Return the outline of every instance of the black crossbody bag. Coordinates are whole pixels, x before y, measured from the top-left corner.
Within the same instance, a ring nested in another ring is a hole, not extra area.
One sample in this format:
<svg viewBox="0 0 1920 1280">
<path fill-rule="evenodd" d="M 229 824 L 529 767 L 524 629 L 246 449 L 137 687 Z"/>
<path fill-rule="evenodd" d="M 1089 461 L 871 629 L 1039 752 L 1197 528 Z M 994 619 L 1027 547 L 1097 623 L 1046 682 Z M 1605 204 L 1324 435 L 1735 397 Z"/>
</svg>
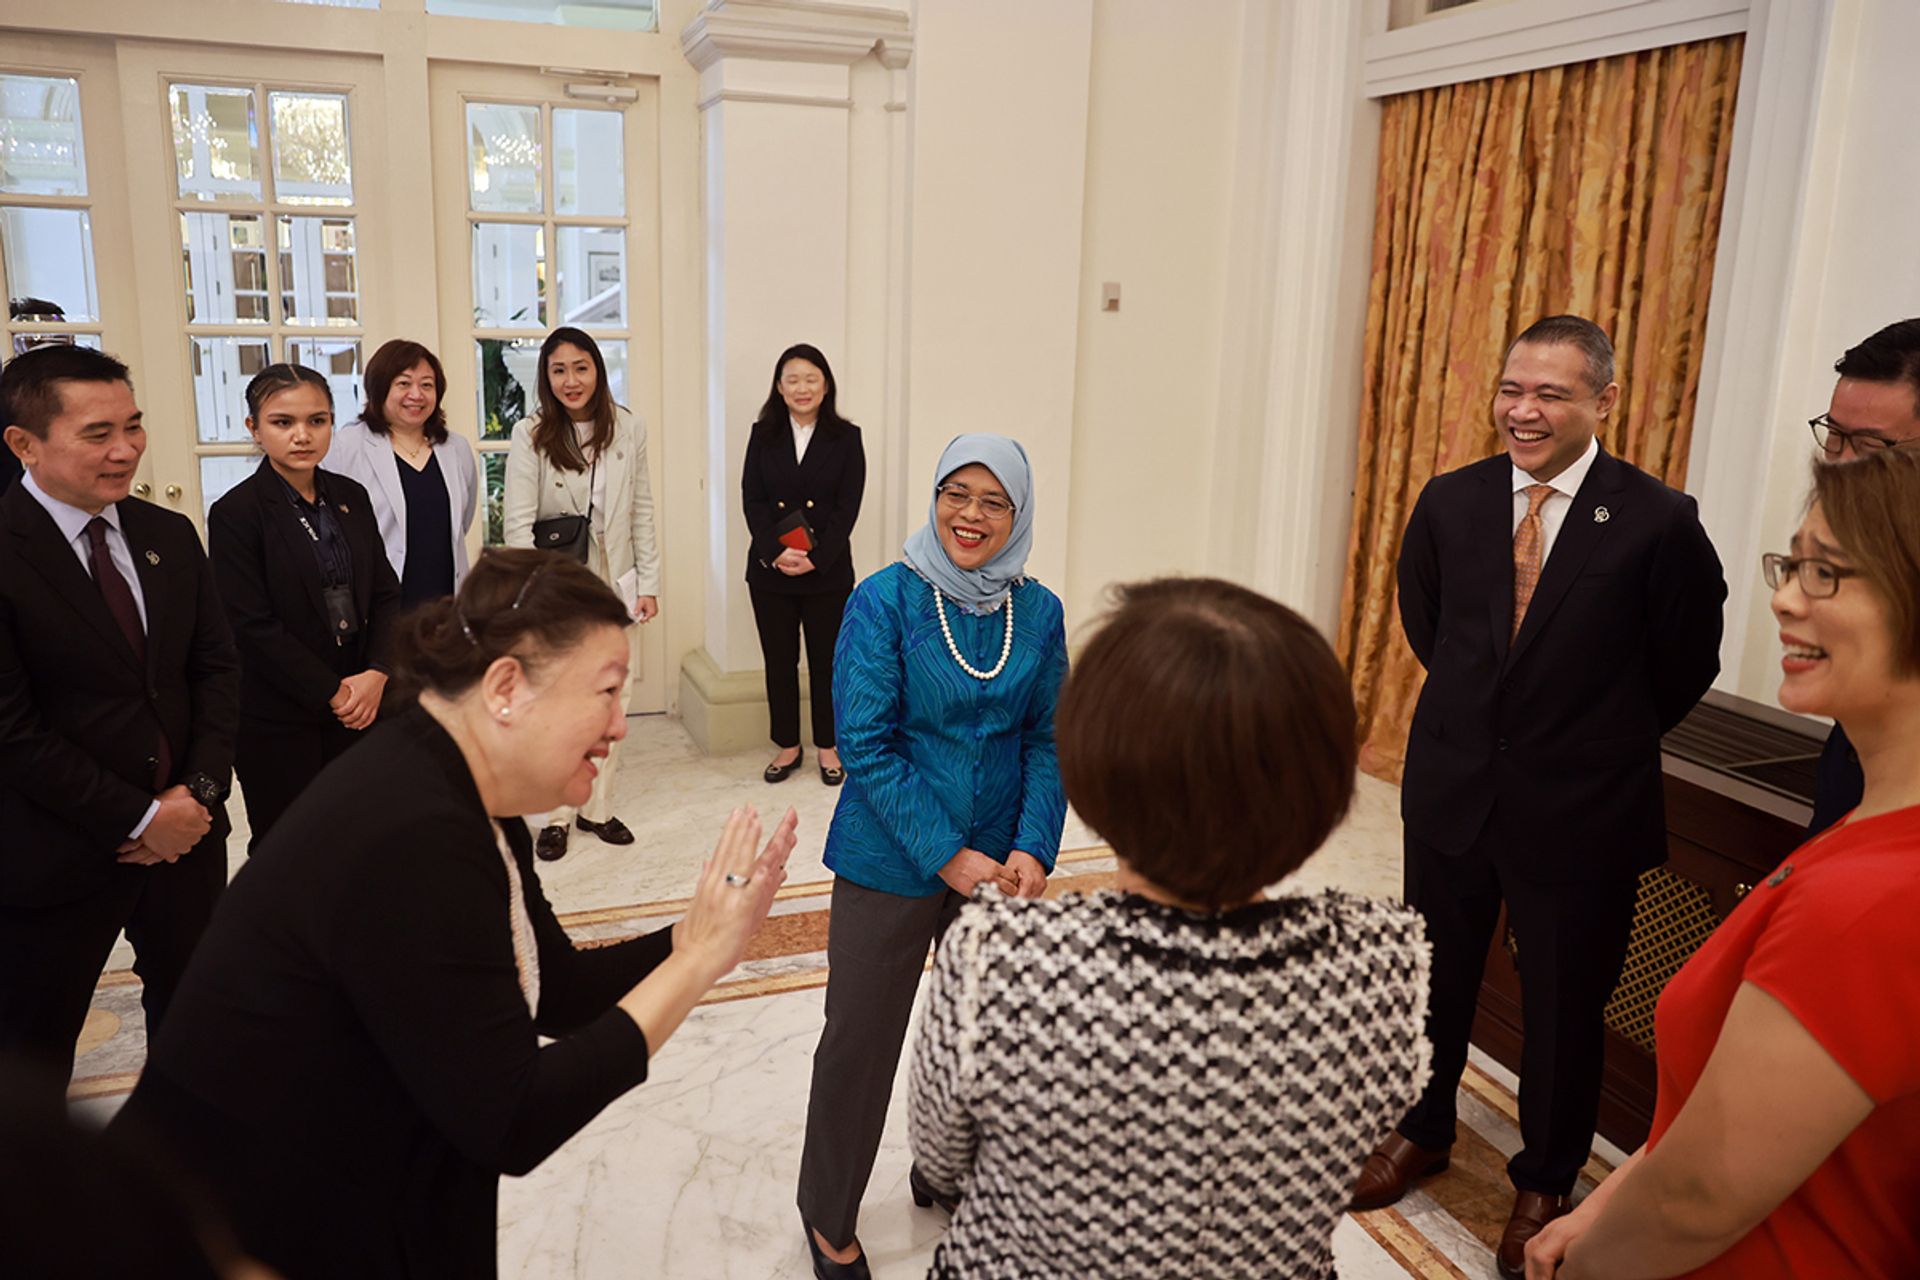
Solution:
<svg viewBox="0 0 1920 1280">
<path fill-rule="evenodd" d="M 589 506 L 586 514 L 569 514 L 536 520 L 532 527 L 533 544 L 536 549 L 556 552 L 565 555 L 582 564 L 589 560 L 591 533 L 592 494 L 597 464 L 597 456 L 589 473 Z"/>
</svg>

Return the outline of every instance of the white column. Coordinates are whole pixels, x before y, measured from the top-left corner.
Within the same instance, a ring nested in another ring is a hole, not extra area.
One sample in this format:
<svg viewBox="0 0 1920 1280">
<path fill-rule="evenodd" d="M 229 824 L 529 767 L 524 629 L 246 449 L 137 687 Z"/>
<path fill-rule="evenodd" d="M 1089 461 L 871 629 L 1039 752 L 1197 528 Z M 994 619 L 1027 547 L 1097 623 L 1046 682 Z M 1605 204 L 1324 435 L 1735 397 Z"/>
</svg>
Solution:
<svg viewBox="0 0 1920 1280">
<path fill-rule="evenodd" d="M 900 71 L 910 54 L 910 21 L 903 3 L 863 6 L 789 0 L 710 0 L 681 33 L 682 48 L 700 76 L 705 318 L 707 539 L 704 649 L 693 653 L 682 667 L 680 709 L 689 732 L 708 751 L 734 750 L 767 740 L 760 652 L 743 580 L 750 544 L 740 504 L 740 476 L 749 429 L 770 388 L 774 360 L 785 347 L 804 340 L 820 347 L 834 366 L 843 414 L 863 425 L 870 459 L 867 512 L 881 511 L 898 371 L 889 349 L 889 315 L 904 305 L 893 259 L 903 214 L 892 194 L 898 157 L 886 123 Z M 864 516 L 854 544 L 857 569 L 874 569 L 875 522 Z"/>
</svg>

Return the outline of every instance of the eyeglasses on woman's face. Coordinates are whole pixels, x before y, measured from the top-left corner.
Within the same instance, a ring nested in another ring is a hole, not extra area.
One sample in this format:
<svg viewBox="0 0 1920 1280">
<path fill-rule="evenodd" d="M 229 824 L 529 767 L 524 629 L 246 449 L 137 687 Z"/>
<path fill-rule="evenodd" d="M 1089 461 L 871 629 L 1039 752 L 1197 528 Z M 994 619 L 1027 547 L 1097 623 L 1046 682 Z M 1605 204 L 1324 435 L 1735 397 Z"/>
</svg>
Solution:
<svg viewBox="0 0 1920 1280">
<path fill-rule="evenodd" d="M 1015 512 L 1014 505 L 997 494 L 976 494 L 964 485 L 948 483 L 937 486 L 936 493 L 942 509 L 955 514 L 965 511 L 971 505 L 976 505 L 984 518 L 997 522 L 1009 519 Z"/>
<path fill-rule="evenodd" d="M 1775 553 L 1762 555 L 1763 578 L 1770 589 L 1779 590 L 1788 580 L 1797 578 L 1801 590 L 1809 599 L 1833 598 L 1844 579 L 1859 576 L 1859 571 L 1839 566 L 1823 559 L 1807 557 L 1796 557 Z"/>
</svg>

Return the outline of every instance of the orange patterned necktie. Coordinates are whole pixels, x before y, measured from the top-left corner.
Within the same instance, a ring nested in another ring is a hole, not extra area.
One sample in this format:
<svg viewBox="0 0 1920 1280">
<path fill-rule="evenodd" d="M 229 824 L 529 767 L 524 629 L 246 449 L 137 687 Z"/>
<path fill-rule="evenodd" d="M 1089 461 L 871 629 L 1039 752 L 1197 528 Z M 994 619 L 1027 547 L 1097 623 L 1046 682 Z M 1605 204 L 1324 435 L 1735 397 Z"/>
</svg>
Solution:
<svg viewBox="0 0 1920 1280">
<path fill-rule="evenodd" d="M 1516 637 L 1536 588 L 1542 567 L 1544 539 L 1541 511 L 1546 499 L 1555 492 L 1553 485 L 1535 484 L 1524 488 L 1530 505 L 1514 534 L 1513 547 L 1514 569 L 1514 608 L 1510 641 Z"/>
</svg>

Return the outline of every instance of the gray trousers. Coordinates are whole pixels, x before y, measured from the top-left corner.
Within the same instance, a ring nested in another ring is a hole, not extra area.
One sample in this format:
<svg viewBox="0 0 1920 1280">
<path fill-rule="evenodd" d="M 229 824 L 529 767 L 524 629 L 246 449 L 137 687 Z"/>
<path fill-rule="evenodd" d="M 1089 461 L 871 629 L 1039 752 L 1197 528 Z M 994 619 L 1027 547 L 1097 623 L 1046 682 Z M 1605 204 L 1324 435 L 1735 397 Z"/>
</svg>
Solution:
<svg viewBox="0 0 1920 1280">
<path fill-rule="evenodd" d="M 859 886 L 843 878 L 835 880 L 830 902 L 825 1027 L 815 1054 L 798 1193 L 800 1215 L 836 1248 L 846 1247 L 855 1237 L 859 1207 L 875 1161 L 912 1008 L 930 946 L 937 943 L 966 900 L 948 888 L 927 897 L 905 897 Z"/>
</svg>

